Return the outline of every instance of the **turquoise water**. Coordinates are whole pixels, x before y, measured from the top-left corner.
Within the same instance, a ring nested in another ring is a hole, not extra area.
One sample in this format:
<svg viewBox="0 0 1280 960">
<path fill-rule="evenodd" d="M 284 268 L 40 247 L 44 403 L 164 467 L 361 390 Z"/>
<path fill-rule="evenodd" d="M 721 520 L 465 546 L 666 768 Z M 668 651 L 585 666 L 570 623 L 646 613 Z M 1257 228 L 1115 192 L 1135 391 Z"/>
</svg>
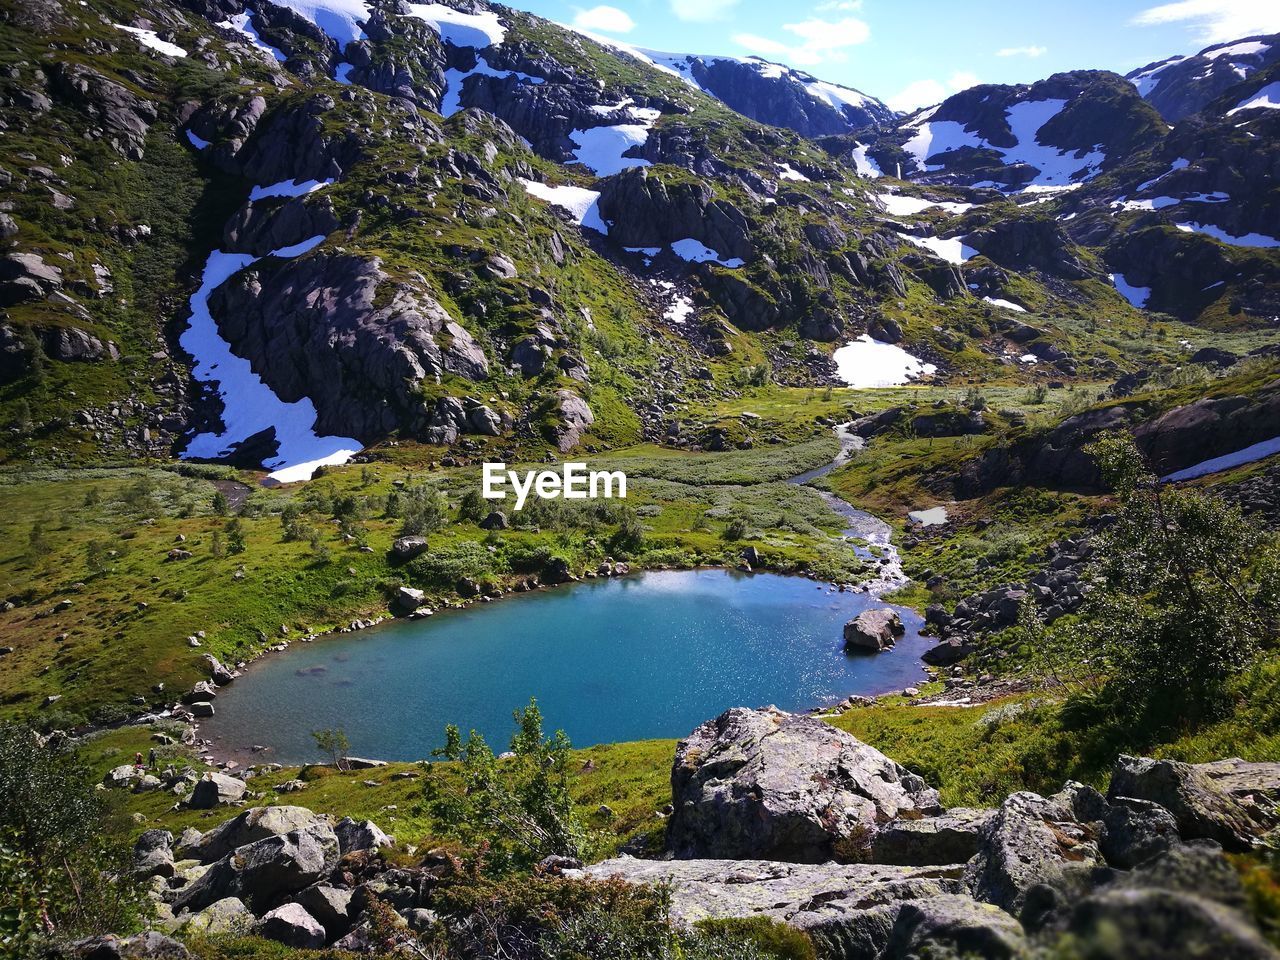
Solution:
<svg viewBox="0 0 1280 960">
<path fill-rule="evenodd" d="M 200 735 L 214 739 L 218 755 L 244 755 L 254 743 L 271 748 L 254 759 L 296 762 L 319 759 L 309 733 L 316 728 L 343 727 L 354 755 L 406 761 L 423 758 L 442 743 L 446 723 L 479 730 L 497 748 L 505 748 L 512 729 L 511 711 L 536 696 L 549 726 L 563 728 L 577 745 L 686 735 L 699 723 L 734 705 L 806 709 L 855 693 L 876 695 L 921 681 L 920 654 L 930 643 L 918 636 L 919 616 L 898 607 L 908 633 L 891 653 L 852 656 L 843 652 L 842 624 L 866 608 L 885 604 L 863 593 L 840 593 L 808 579 L 720 570 L 646 573 L 616 580 L 594 580 L 304 644 L 260 660 L 216 698 L 216 716 L 203 722 Z"/>
</svg>

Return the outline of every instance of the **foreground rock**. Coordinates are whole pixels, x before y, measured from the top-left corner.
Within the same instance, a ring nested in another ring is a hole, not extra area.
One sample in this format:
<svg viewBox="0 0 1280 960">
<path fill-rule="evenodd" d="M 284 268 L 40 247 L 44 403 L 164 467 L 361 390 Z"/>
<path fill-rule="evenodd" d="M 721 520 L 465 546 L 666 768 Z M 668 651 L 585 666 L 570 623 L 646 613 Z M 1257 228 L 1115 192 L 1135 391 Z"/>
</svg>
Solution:
<svg viewBox="0 0 1280 960">
<path fill-rule="evenodd" d="M 810 862 L 859 859 L 876 826 L 902 815 L 919 816 L 942 812 L 937 793 L 920 778 L 852 736 L 811 717 L 735 707 L 703 725 L 678 745 L 672 772 L 673 813 L 668 826 L 668 846 L 676 857 L 758 858 Z"/>
</svg>

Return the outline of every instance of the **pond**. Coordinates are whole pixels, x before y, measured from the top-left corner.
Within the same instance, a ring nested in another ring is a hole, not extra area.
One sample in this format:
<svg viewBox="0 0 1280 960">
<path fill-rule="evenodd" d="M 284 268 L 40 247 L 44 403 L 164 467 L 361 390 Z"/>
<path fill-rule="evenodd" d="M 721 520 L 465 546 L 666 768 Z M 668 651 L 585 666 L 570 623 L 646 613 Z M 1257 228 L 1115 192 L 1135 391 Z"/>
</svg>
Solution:
<svg viewBox="0 0 1280 960">
<path fill-rule="evenodd" d="M 548 728 L 563 728 L 577 746 L 641 739 L 679 737 L 730 706 L 775 704 L 786 710 L 803 710 L 853 694 L 874 695 L 917 683 L 923 678 L 920 655 L 930 644 L 917 633 L 923 621 L 913 611 L 896 607 L 908 631 L 893 651 L 871 656 L 843 652 L 842 625 L 864 609 L 886 605 L 872 594 L 836 591 L 830 585 L 802 578 L 716 569 L 645 573 L 612 580 L 592 580 L 320 640 L 264 657 L 216 698 L 216 715 L 202 723 L 201 735 L 213 739 L 218 756 L 247 756 L 254 743 L 271 748 L 253 759 L 292 763 L 319 759 L 309 731 L 341 726 L 350 738 L 352 754 L 391 760 L 420 760 L 443 743 L 446 723 L 480 731 L 496 749 L 504 749 L 512 729 L 512 710 L 537 697 Z"/>
</svg>

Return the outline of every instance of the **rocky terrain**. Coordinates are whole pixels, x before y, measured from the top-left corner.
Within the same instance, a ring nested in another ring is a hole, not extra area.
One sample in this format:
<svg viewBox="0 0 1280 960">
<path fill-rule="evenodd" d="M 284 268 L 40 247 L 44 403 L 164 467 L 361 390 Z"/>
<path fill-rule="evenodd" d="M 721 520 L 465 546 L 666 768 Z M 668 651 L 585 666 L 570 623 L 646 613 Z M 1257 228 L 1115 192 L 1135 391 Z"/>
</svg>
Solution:
<svg viewBox="0 0 1280 960">
<path fill-rule="evenodd" d="M 1227 760 L 1196 765 L 1122 755 L 1114 766 L 1107 794 L 1072 782 L 1050 797 L 1023 791 L 988 809 L 943 808 L 934 789 L 870 746 L 820 721 L 779 711 L 736 708 L 702 725 L 675 748 L 666 854 L 658 860 L 624 856 L 587 866 L 555 857 L 543 864 L 543 874 L 594 882 L 616 877 L 635 885 L 670 884 L 674 922 L 688 926 L 709 918 L 768 917 L 804 931 L 824 958 L 881 960 L 914 956 L 926 948 L 972 957 L 1015 958 L 1066 943 L 1101 951 L 1116 936 L 1133 958 L 1177 956 L 1189 937 L 1202 955 L 1268 958 L 1277 955 L 1246 916 L 1241 882 L 1224 855 L 1256 848 L 1275 827 L 1280 765 Z M 294 948 L 332 947 L 359 953 L 377 951 L 378 903 L 391 907 L 399 924 L 422 933 L 460 918 L 437 914 L 435 895 L 456 868 L 440 851 L 392 861 L 395 841 L 372 822 L 318 815 L 301 806 L 245 806 L 245 781 L 220 773 L 196 779 L 184 805 L 245 810 L 204 831 L 149 829 L 135 843 L 133 870 L 147 881 L 159 911 L 154 932 L 132 940 L 95 939 L 70 946 L 64 956 L 186 956 L 185 948 L 163 935 L 252 933 Z M 108 785 L 129 786 L 128 766 Z"/>
</svg>

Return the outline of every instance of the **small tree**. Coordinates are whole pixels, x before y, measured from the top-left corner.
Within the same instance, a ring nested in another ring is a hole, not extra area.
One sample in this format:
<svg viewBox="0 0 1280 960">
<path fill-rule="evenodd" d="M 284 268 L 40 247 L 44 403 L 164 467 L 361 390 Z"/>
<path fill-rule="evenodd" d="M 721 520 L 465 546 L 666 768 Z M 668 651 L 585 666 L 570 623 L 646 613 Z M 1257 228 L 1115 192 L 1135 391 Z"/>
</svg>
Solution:
<svg viewBox="0 0 1280 960">
<path fill-rule="evenodd" d="M 433 754 L 460 765 L 457 777 L 434 773 L 430 766 L 424 784 L 430 809 L 441 822 L 456 825 L 461 841 L 476 848 L 486 848 L 489 865 L 498 872 L 527 868 L 550 855 L 580 857 L 584 855 L 588 837 L 575 812 L 570 791 L 571 743 L 562 730 L 545 738 L 541 714 L 533 698 L 526 708 L 514 712 L 517 729 L 510 742 L 511 757 L 498 759 L 481 735 L 473 730 L 464 744 L 457 726 L 446 727 L 446 746 Z"/>
<path fill-rule="evenodd" d="M 213 496 L 211 505 L 214 515 L 222 517 L 229 513 L 229 501 L 225 494 L 219 489 Z"/>
<path fill-rule="evenodd" d="M 747 521 L 742 516 L 733 516 L 722 533 L 723 540 L 733 542 L 738 541 L 746 537 L 749 532 L 749 527 Z"/>
<path fill-rule="evenodd" d="M 1120 504 L 1115 521 L 1099 539 L 1088 576 L 1086 600 L 1076 623 L 1053 630 L 1050 641 L 1094 662 L 1119 715 L 1158 726 L 1193 722 L 1219 715 L 1226 703 L 1229 680 L 1249 666 L 1260 647 L 1275 641 L 1280 614 L 1280 549 L 1276 536 L 1247 521 L 1238 510 L 1221 499 L 1195 490 L 1168 487 L 1149 473 L 1142 456 L 1128 436 L 1105 438 L 1091 447 L 1106 480 L 1115 488 Z"/>
<path fill-rule="evenodd" d="M 346 755 L 350 748 L 350 743 L 344 731 L 340 728 L 331 728 L 312 731 L 312 736 L 318 748 L 329 757 L 331 764 L 338 770 L 348 770 L 349 766 L 346 759 Z"/>
<path fill-rule="evenodd" d="M 246 548 L 242 524 L 239 518 L 235 517 L 230 519 L 226 524 L 226 549 L 228 554 L 234 555 L 243 553 Z"/>
<path fill-rule="evenodd" d="M 139 925 L 147 901 L 129 871 L 129 824 L 115 823 L 103 797 L 92 786 L 91 777 L 67 746 L 42 743 L 31 728 L 18 724 L 0 725 L 0 902 L 0 956 L 32 956 L 38 941 L 48 938 L 69 939 L 108 932 L 129 933 Z"/>
<path fill-rule="evenodd" d="M 478 523 L 486 517 L 490 511 L 489 503 L 477 488 L 469 488 L 461 499 L 459 517 L 464 522 Z"/>
</svg>

